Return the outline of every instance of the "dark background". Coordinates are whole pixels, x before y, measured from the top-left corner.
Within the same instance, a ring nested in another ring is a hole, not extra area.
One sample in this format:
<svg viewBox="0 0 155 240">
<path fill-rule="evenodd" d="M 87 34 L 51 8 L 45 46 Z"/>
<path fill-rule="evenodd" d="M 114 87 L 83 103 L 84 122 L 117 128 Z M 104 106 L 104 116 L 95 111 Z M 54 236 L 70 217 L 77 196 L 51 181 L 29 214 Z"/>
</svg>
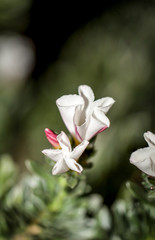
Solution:
<svg viewBox="0 0 155 240">
<path fill-rule="evenodd" d="M 78 29 L 85 25 L 94 19 L 99 17 L 106 12 L 113 10 L 116 11 L 120 4 L 123 4 L 124 1 L 103 1 L 84 3 L 77 1 L 73 3 L 58 1 L 53 1 L 51 4 L 51 1 L 47 0 L 45 5 L 41 0 L 32 1 L 32 6 L 29 13 L 30 21 L 25 33 L 29 37 L 33 40 L 36 50 L 36 65 L 32 76 L 36 79 L 45 71 L 48 65 L 57 59 L 62 48 L 64 44 L 71 34 L 72 34 Z M 132 1 L 125 1 L 126 3 Z"/>
</svg>

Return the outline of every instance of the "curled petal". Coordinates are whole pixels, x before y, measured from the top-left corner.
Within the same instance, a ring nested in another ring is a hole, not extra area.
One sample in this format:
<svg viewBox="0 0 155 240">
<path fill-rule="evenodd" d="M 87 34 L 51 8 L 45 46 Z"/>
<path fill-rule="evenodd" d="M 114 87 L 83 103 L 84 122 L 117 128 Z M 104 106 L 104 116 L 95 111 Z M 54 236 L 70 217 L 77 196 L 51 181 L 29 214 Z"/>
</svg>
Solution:
<svg viewBox="0 0 155 240">
<path fill-rule="evenodd" d="M 82 125 L 85 121 L 86 118 L 85 111 L 84 107 L 80 105 L 81 106 L 77 106 L 75 109 L 74 119 L 73 119 L 75 126 L 78 125 Z"/>
<path fill-rule="evenodd" d="M 80 159 L 79 158 L 87 147 L 89 143 L 89 142 L 85 140 L 83 141 L 78 145 L 75 147 L 70 156 L 72 158 L 76 160 Z"/>
<path fill-rule="evenodd" d="M 81 105 L 83 104 L 83 100 L 81 96 L 75 95 L 67 95 L 63 96 L 58 99 L 57 99 L 56 103 L 59 110 L 62 118 L 67 128 L 72 135 L 75 136 L 75 126 L 73 120 L 76 106 Z"/>
<path fill-rule="evenodd" d="M 62 149 L 67 149 L 65 150 L 71 151 L 71 146 L 70 141 L 67 135 L 62 131 L 61 132 L 57 137 L 57 139 Z"/>
<path fill-rule="evenodd" d="M 91 138 L 86 138 L 86 132 L 88 128 L 90 120 L 90 117 L 85 123 L 80 126 L 76 126 L 76 137 L 80 142 L 84 140 L 88 140 Z"/>
<path fill-rule="evenodd" d="M 66 166 L 67 164 L 68 168 L 79 173 L 81 173 L 83 169 L 81 165 L 77 163 L 74 159 L 70 158 L 65 158 Z"/>
<path fill-rule="evenodd" d="M 46 149 L 42 151 L 42 153 L 51 159 L 57 162 L 58 161 L 62 158 L 62 151 L 58 149 Z"/>
<path fill-rule="evenodd" d="M 155 134 L 151 133 L 153 132 L 147 131 L 149 132 L 144 133 L 144 138 L 147 142 L 150 147 L 155 147 Z"/>
<path fill-rule="evenodd" d="M 109 127 L 110 126 L 110 122 L 108 118 L 104 113 L 104 112 L 101 111 L 97 109 L 95 111 L 94 109 L 93 117 L 97 120 L 101 122 L 103 126 L 101 127 Z"/>
<path fill-rule="evenodd" d="M 88 141 L 98 133 L 102 130 L 110 126 L 110 122 L 109 120 L 104 113 L 99 110 L 95 110 L 94 112 L 87 120 L 83 125 L 79 126 L 77 126 L 77 130 L 82 139 L 88 140 Z"/>
<path fill-rule="evenodd" d="M 76 141 L 78 146 L 78 142 L 79 144 L 82 140 L 83 142 L 83 140 L 78 131 L 78 127 L 79 126 L 75 125 L 75 132 L 76 134 L 75 141 L 76 144 Z M 85 132 L 85 128 L 83 133 L 84 135 Z M 84 124 L 83 123 L 83 125 L 84 125 Z"/>
<path fill-rule="evenodd" d="M 82 86 L 79 86 L 78 90 L 79 94 L 83 99 L 84 103 L 82 107 L 80 108 L 82 109 L 78 108 L 76 109 L 75 118 L 76 119 L 75 124 L 78 125 L 82 125 L 90 114 L 91 106 L 93 102 L 95 97 L 94 98 L 94 94 L 92 90 L 89 86 L 85 85 L 80 85 Z"/>
<path fill-rule="evenodd" d="M 142 171 L 147 174 L 151 176 L 155 176 L 155 149 L 151 147 L 147 147 L 147 148 L 140 149 L 132 153 L 130 158 L 130 162 L 140 169 Z"/>
<path fill-rule="evenodd" d="M 103 97 L 105 98 L 100 98 L 102 99 L 96 100 L 97 101 L 93 102 L 93 107 L 92 105 L 93 108 L 97 107 L 101 110 L 106 114 L 115 102 L 115 100 L 113 98 L 109 97 Z"/>
<path fill-rule="evenodd" d="M 46 127 L 45 132 L 46 136 L 48 140 L 52 145 L 54 148 L 59 148 L 60 146 L 58 141 L 57 140 L 57 134 L 55 133 L 51 130 L 47 128 Z"/>
<path fill-rule="evenodd" d="M 62 159 L 58 161 L 54 166 L 52 170 L 52 174 L 55 175 L 67 172 L 69 169 L 66 164 L 64 160 Z"/>
<path fill-rule="evenodd" d="M 86 85 L 80 85 L 78 89 L 78 91 L 79 95 L 83 97 L 86 103 L 87 102 L 93 102 L 95 98 L 94 95 L 93 91 L 92 91 L 91 87 L 90 87 Z"/>
</svg>

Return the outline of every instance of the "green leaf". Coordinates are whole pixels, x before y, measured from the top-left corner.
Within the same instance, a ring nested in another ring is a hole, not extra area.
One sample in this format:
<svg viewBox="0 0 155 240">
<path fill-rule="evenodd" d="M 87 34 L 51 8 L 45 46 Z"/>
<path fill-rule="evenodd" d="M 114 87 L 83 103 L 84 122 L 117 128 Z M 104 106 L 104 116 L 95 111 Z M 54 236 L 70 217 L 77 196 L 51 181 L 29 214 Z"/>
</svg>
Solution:
<svg viewBox="0 0 155 240">
<path fill-rule="evenodd" d="M 0 161 L 0 197 L 1 197 L 12 187 L 16 180 L 17 176 L 17 168 L 12 159 L 9 155 L 2 155 Z"/>
<path fill-rule="evenodd" d="M 129 190 L 133 197 L 135 197 L 140 200 L 147 201 L 147 196 L 143 189 L 140 187 L 135 183 L 128 181 L 126 184 L 127 189 Z"/>
<path fill-rule="evenodd" d="M 77 186 L 78 181 L 77 177 L 73 175 L 69 175 L 67 178 L 67 184 L 71 189 L 75 188 L 76 184 Z"/>
</svg>

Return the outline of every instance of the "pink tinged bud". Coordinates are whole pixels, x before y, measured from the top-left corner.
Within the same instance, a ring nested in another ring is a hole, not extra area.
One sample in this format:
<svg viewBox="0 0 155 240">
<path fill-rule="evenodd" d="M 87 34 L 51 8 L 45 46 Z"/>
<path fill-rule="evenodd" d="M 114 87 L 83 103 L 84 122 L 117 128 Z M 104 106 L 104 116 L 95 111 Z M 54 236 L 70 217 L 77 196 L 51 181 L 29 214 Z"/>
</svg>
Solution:
<svg viewBox="0 0 155 240">
<path fill-rule="evenodd" d="M 60 148 L 59 142 L 58 142 L 57 138 L 57 134 L 55 133 L 51 130 L 47 128 L 46 127 L 45 132 L 46 136 L 48 140 L 54 148 Z"/>
</svg>

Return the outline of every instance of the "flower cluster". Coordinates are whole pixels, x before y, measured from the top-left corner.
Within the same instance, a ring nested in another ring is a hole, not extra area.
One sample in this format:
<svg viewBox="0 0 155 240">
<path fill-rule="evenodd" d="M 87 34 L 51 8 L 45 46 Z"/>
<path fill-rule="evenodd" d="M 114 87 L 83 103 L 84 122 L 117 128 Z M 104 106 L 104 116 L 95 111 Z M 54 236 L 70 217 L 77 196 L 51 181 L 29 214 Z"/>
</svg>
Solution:
<svg viewBox="0 0 155 240">
<path fill-rule="evenodd" d="M 80 157 L 86 149 L 90 141 L 94 136 L 103 131 L 110 126 L 110 122 L 106 115 L 106 114 L 114 103 L 114 99 L 110 97 L 105 97 L 95 101 L 94 93 L 90 87 L 86 85 L 81 85 L 78 89 L 79 95 L 66 95 L 59 98 L 56 102 L 58 108 L 60 112 L 62 118 L 66 126 L 73 138 L 75 143 L 76 143 L 76 147 L 72 150 L 71 144 L 69 139 L 67 135 L 63 131 L 58 135 L 52 131 L 46 128 L 45 131 L 46 136 L 49 141 L 55 149 L 46 149 L 42 151 L 44 154 L 57 163 L 54 166 L 52 171 L 53 175 L 60 174 L 66 172 L 70 169 L 79 173 L 81 173 L 83 169 L 81 165 L 77 162 Z"/>
</svg>

